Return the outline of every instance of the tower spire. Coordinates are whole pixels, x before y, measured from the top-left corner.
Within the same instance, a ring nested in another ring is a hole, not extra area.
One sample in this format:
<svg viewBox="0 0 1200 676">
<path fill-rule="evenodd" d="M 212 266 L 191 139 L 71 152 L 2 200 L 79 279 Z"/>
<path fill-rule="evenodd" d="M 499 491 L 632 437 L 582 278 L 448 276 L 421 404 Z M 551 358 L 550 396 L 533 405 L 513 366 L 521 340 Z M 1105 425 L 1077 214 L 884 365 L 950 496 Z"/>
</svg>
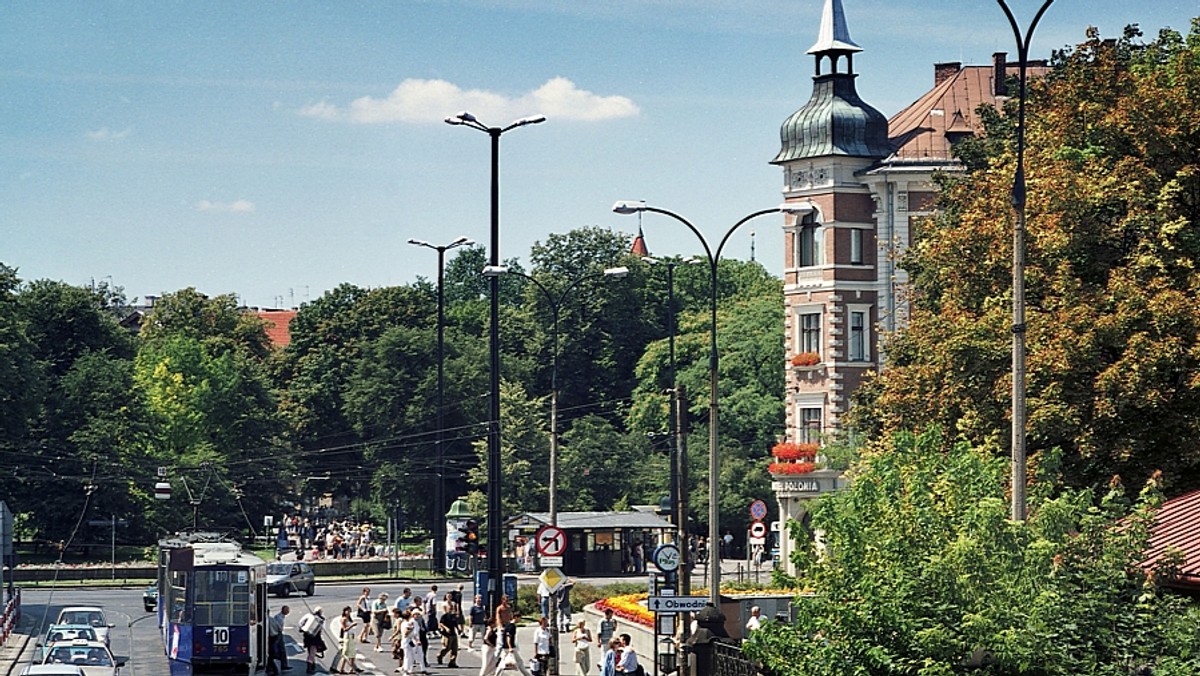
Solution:
<svg viewBox="0 0 1200 676">
<path fill-rule="evenodd" d="M 817 42 L 807 50 L 807 54 L 815 54 L 828 51 L 851 52 L 858 52 L 863 50 L 851 39 L 841 0 L 826 0 L 824 6 Z"/>
</svg>

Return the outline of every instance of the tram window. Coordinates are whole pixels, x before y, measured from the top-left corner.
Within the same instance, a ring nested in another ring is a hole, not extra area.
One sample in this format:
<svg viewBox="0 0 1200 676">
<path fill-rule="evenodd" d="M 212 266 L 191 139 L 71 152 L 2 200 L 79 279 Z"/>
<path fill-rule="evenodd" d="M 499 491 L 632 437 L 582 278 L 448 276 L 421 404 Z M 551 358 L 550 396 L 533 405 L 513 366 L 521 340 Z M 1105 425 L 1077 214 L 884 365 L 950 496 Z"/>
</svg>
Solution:
<svg viewBox="0 0 1200 676">
<path fill-rule="evenodd" d="M 245 575 L 232 574 L 226 570 L 202 570 L 195 573 L 194 624 L 204 626 L 247 625 L 250 621 L 250 590 Z"/>
</svg>

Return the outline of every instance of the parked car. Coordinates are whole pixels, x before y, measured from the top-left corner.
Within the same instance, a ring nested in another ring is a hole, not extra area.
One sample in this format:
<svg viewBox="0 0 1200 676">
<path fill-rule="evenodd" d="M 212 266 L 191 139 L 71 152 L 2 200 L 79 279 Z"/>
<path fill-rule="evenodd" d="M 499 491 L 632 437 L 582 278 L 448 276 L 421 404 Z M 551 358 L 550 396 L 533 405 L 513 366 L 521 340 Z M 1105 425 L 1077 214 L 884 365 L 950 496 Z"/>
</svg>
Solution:
<svg viewBox="0 0 1200 676">
<path fill-rule="evenodd" d="M 315 591 L 315 574 L 313 569 L 308 563 L 300 562 L 274 562 L 267 565 L 267 584 L 269 593 L 284 597 L 288 596 L 294 592 L 302 592 L 307 596 L 312 596 Z"/>
<path fill-rule="evenodd" d="M 61 610 L 55 624 L 89 625 L 95 630 L 98 640 L 108 646 L 109 640 L 109 629 L 116 625 L 107 621 L 103 608 L 96 606 L 68 606 Z"/>
<path fill-rule="evenodd" d="M 156 609 L 158 593 L 157 587 L 155 584 L 151 584 L 143 591 L 142 596 L 144 608 L 146 612 L 154 612 Z"/>
<path fill-rule="evenodd" d="M 60 642 L 52 647 L 43 660 L 44 665 L 64 665 L 78 667 L 85 676 L 118 676 L 125 662 L 118 662 L 113 656 L 107 645 L 100 641 L 89 641 L 82 638 L 68 642 Z"/>
</svg>

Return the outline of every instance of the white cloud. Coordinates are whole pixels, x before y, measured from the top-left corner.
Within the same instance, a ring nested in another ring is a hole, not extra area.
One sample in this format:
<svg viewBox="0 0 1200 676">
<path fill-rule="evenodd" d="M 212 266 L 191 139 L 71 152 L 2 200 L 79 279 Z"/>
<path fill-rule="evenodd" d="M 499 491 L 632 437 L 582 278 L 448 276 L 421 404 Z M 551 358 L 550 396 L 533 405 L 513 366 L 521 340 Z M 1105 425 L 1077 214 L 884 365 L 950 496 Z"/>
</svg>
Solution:
<svg viewBox="0 0 1200 676">
<path fill-rule="evenodd" d="M 240 199 L 229 203 L 219 202 L 214 202 L 207 200 L 202 200 L 196 203 L 195 207 L 199 211 L 203 212 L 226 213 L 249 213 L 255 211 L 255 204 L 245 199 Z"/>
<path fill-rule="evenodd" d="M 464 90 L 450 82 L 438 80 L 406 79 L 387 98 L 360 97 L 343 108 L 324 100 L 302 108 L 300 114 L 321 119 L 366 123 L 404 122 L 409 123 L 441 122 L 448 115 L 464 109 L 491 123 L 500 124 L 525 116 L 542 114 L 553 119 L 591 121 L 637 116 L 638 106 L 629 98 L 617 95 L 603 96 L 579 88 L 567 78 L 555 77 L 535 90 L 517 98 L 510 98 L 497 93 L 481 90 Z"/>
<path fill-rule="evenodd" d="M 89 140 L 100 142 L 117 141 L 127 138 L 132 132 L 132 128 L 128 127 L 120 131 L 110 130 L 107 126 L 100 129 L 86 132 L 85 135 Z"/>
</svg>

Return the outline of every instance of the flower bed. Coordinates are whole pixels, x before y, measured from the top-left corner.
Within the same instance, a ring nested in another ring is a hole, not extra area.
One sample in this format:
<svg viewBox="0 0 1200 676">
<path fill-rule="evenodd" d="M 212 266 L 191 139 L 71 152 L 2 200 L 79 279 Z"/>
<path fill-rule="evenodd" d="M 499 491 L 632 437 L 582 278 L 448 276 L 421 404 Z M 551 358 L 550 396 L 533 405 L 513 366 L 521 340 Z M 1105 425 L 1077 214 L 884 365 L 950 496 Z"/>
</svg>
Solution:
<svg viewBox="0 0 1200 676">
<path fill-rule="evenodd" d="M 654 627 L 654 613 L 646 608 L 645 602 L 648 597 L 648 593 L 636 593 L 601 599 L 595 603 L 595 608 L 601 612 L 611 609 L 616 617 L 648 627 Z M 722 587 L 722 594 L 730 597 L 747 596 L 765 596 L 796 595 L 804 592 L 803 590 L 784 588 L 750 589 L 735 589 Z M 693 590 L 692 596 L 708 596 L 708 589 Z"/>
<path fill-rule="evenodd" d="M 815 352 L 802 352 L 793 356 L 790 361 L 791 365 L 799 367 L 812 366 L 819 364 L 821 360 L 821 358 L 819 354 Z"/>
</svg>

